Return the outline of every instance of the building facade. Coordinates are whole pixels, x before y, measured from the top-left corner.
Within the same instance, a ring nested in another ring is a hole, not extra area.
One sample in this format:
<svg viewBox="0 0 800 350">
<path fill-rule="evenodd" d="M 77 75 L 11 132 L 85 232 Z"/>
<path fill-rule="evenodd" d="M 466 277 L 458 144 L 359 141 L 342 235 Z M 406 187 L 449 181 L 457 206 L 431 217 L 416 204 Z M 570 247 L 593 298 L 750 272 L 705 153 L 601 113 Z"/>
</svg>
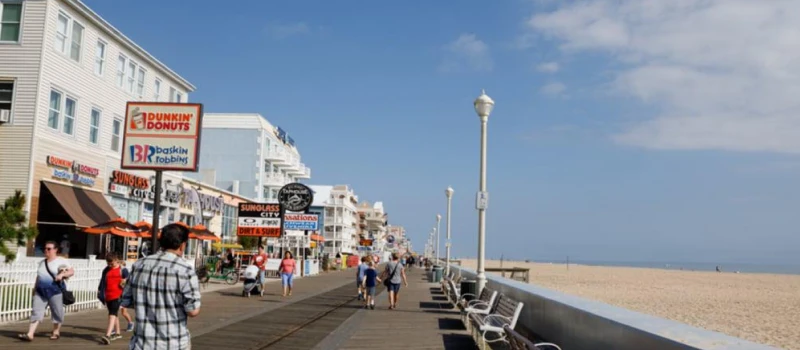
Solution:
<svg viewBox="0 0 800 350">
<path fill-rule="evenodd" d="M 120 170 L 123 125 L 126 103 L 131 101 L 187 102 L 194 86 L 132 41 L 78 0 L 36 0 L 16 1 L 0 0 L 0 17 L 3 21 L 0 37 L 0 120 L 0 198 L 4 199 L 20 189 L 28 198 L 27 209 L 30 223 L 41 231 L 35 243 L 29 242 L 29 255 L 48 240 L 64 242 L 70 256 L 84 256 L 96 251 L 99 245 L 118 244 L 81 233 L 81 229 L 121 216 L 132 222 L 152 220 L 153 214 L 154 182 L 153 172 Z M 161 219 L 164 223 L 180 220 L 181 174 L 164 172 Z"/>
<path fill-rule="evenodd" d="M 388 224 L 388 214 L 386 213 L 382 202 L 376 202 L 373 204 L 365 201 L 357 205 L 357 210 L 360 220 L 360 226 L 363 227 L 361 232 L 362 246 L 368 243 L 370 243 L 373 250 L 378 251 L 386 251 L 386 246 L 387 232 L 386 228 Z"/>
<path fill-rule="evenodd" d="M 312 172 L 300 160 L 300 155 L 293 139 L 282 129 L 269 123 L 265 118 L 258 114 L 216 114 L 206 113 L 203 118 L 203 126 L 201 142 L 201 152 L 199 162 L 200 172 L 185 175 L 244 196 L 258 202 L 277 203 L 278 191 L 283 185 L 310 178 Z"/>
<path fill-rule="evenodd" d="M 323 253 L 332 256 L 344 254 L 352 255 L 359 253 L 358 214 L 356 206 L 358 198 L 353 189 L 346 185 L 327 186 L 317 185 L 309 186 L 314 192 L 314 199 L 313 210 L 324 212 L 324 222 L 322 235 L 324 238 Z"/>
</svg>

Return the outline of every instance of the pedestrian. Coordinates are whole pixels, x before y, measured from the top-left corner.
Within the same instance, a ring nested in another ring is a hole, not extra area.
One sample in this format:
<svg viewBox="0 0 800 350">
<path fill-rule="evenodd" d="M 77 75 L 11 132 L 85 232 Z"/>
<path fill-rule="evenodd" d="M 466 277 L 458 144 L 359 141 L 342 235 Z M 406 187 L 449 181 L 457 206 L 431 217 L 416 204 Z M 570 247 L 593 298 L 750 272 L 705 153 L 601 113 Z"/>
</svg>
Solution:
<svg viewBox="0 0 800 350">
<path fill-rule="evenodd" d="M 280 264 L 279 269 L 281 276 L 284 297 L 292 295 L 293 280 L 293 276 L 295 272 L 296 268 L 296 263 L 291 252 L 287 250 L 284 255 L 284 257 Z"/>
<path fill-rule="evenodd" d="M 101 339 L 102 344 L 111 344 L 112 341 L 122 338 L 118 315 L 120 310 L 121 298 L 126 280 L 128 276 L 128 270 L 122 268 L 119 259 L 115 253 L 111 252 L 106 255 L 107 267 L 102 271 L 100 283 L 98 287 L 98 297 L 106 306 L 108 310 L 108 326 L 105 334 Z M 132 324 L 128 318 L 128 327 L 131 328 Z"/>
<path fill-rule="evenodd" d="M 126 308 L 120 306 L 120 313 L 127 323 L 126 332 L 132 332 L 134 328 L 134 323 Z M 130 274 L 126 266 L 126 261 L 119 259 L 122 270 L 125 276 L 123 280 L 123 288 L 126 283 L 127 285 L 128 278 Z"/>
<path fill-rule="evenodd" d="M 130 350 L 159 349 L 167 349 L 187 350 L 191 348 L 191 338 L 187 325 L 187 317 L 196 317 L 200 314 L 201 298 L 197 274 L 192 265 L 182 258 L 189 238 L 189 229 L 176 223 L 162 227 L 159 242 L 161 249 L 133 264 L 131 276 L 123 292 L 121 307 L 134 308 L 136 320 L 133 335 L 129 344 Z"/>
<path fill-rule="evenodd" d="M 58 256 L 58 244 L 54 241 L 47 241 L 44 247 L 45 259 L 38 264 L 37 275 L 32 293 L 32 313 L 30 319 L 29 331 L 25 334 L 18 334 L 18 338 L 24 341 L 32 341 L 39 323 L 43 320 L 46 309 L 49 305 L 53 324 L 53 330 L 50 337 L 51 341 L 60 339 L 60 331 L 64 318 L 63 290 L 66 288 L 65 279 L 74 275 L 74 270 L 69 264 L 67 260 Z"/>
<path fill-rule="evenodd" d="M 361 258 L 360 263 L 357 268 L 357 278 L 356 283 L 357 281 L 358 295 L 358 300 L 364 300 L 364 294 L 363 283 L 364 273 L 369 267 L 368 262 L 369 258 L 365 256 Z"/>
<path fill-rule="evenodd" d="M 266 275 L 266 267 L 268 260 L 268 255 L 266 254 L 262 245 L 258 245 L 258 254 L 253 257 L 253 264 L 259 269 L 257 281 L 256 283 L 259 285 L 262 297 L 265 289 Z"/>
<path fill-rule="evenodd" d="M 391 260 L 386 265 L 382 279 L 388 290 L 389 306 L 389 310 L 396 309 L 399 297 L 400 284 L 402 283 L 407 287 L 408 285 L 404 268 L 399 261 L 399 257 L 397 253 L 392 253 Z"/>
<path fill-rule="evenodd" d="M 365 290 L 365 308 L 375 309 L 375 295 L 376 287 L 377 283 L 381 281 L 377 276 L 377 272 L 374 268 L 374 262 L 370 261 L 368 258 L 366 262 L 367 268 L 364 273 L 364 276 L 362 280 L 362 284 Z"/>
</svg>

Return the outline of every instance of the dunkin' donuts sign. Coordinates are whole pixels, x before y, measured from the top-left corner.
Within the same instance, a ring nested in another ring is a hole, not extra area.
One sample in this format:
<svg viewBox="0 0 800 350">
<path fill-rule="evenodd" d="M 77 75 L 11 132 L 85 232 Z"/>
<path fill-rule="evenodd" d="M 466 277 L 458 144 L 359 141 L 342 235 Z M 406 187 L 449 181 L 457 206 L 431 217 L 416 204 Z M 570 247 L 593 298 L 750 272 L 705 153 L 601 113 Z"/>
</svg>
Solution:
<svg viewBox="0 0 800 350">
<path fill-rule="evenodd" d="M 127 102 L 121 169 L 197 171 L 202 113 L 202 104 L 172 103 L 138 102 Z"/>
</svg>

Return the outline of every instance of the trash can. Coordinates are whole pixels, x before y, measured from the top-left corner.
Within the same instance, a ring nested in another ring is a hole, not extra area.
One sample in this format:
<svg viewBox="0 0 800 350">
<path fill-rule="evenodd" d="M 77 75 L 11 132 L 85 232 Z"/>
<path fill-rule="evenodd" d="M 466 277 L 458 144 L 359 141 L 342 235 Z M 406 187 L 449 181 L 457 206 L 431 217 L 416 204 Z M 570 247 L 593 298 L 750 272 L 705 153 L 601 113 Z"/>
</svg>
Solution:
<svg viewBox="0 0 800 350">
<path fill-rule="evenodd" d="M 433 281 L 431 282 L 437 283 L 441 282 L 443 275 L 443 267 L 439 266 L 434 266 L 432 271 L 433 277 Z"/>
<path fill-rule="evenodd" d="M 476 298 L 475 296 L 477 289 L 477 280 L 471 280 L 463 279 L 460 284 L 460 295 L 472 294 L 464 298 L 467 302 L 472 300 Z"/>
</svg>

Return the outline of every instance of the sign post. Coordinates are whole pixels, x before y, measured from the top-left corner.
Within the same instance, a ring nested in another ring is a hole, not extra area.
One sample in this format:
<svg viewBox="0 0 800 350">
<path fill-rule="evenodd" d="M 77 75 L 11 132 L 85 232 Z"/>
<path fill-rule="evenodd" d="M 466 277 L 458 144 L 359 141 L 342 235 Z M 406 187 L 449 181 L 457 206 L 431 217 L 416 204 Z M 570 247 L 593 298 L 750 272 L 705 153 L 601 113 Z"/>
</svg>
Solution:
<svg viewBox="0 0 800 350">
<path fill-rule="evenodd" d="M 291 183 L 283 186 L 279 191 L 278 196 L 279 202 L 284 212 L 284 217 L 286 217 L 285 211 L 303 212 L 305 214 L 309 214 L 309 208 L 313 202 L 313 191 L 308 187 L 300 183 Z M 304 274 L 305 269 L 306 249 L 303 245 L 303 257 L 301 265 L 301 273 Z M 306 227 L 304 231 L 304 245 L 309 235 L 309 231 Z"/>
<path fill-rule="evenodd" d="M 150 252 L 155 253 L 158 249 L 158 236 L 160 221 L 162 186 L 162 171 L 167 170 L 173 171 L 196 172 L 198 167 L 202 121 L 202 104 L 192 103 L 127 102 L 121 161 L 121 169 L 146 170 L 155 170 L 155 190 L 152 226 L 152 238 Z"/>
</svg>

